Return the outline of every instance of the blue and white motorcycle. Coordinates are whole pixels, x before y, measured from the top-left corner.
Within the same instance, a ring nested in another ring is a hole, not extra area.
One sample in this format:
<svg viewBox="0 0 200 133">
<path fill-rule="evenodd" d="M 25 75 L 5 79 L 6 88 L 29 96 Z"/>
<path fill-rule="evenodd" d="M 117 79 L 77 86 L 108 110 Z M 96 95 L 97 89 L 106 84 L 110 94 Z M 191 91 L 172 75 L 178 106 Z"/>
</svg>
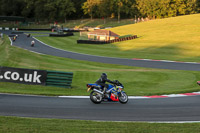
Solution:
<svg viewBox="0 0 200 133">
<path fill-rule="evenodd" d="M 98 104 L 99 104 L 103 101 L 111 101 L 118 102 L 118 101 L 123 104 L 126 104 L 128 102 L 128 98 L 127 94 L 123 91 L 124 87 L 118 80 L 115 80 L 115 84 L 113 85 L 109 84 L 107 90 L 106 89 L 105 94 L 103 94 L 103 90 L 102 86 L 101 86 L 97 84 L 87 84 L 87 88 L 88 88 L 87 90 L 88 92 L 91 91 L 90 95 L 90 99 L 93 103 Z"/>
</svg>

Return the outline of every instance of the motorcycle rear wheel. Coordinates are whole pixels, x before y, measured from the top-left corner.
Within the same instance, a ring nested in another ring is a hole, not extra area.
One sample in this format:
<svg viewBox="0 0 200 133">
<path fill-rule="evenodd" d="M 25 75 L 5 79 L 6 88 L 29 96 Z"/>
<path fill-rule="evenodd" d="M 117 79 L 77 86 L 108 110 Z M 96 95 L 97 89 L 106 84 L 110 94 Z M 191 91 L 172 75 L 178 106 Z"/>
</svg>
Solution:
<svg viewBox="0 0 200 133">
<path fill-rule="evenodd" d="M 121 92 L 120 96 L 119 97 L 119 102 L 123 104 L 126 104 L 128 101 L 128 97 L 126 93 L 125 92 Z"/>
<path fill-rule="evenodd" d="M 98 104 L 100 104 L 102 101 L 102 95 L 97 92 L 93 91 L 90 93 L 90 99 L 93 103 Z"/>
</svg>

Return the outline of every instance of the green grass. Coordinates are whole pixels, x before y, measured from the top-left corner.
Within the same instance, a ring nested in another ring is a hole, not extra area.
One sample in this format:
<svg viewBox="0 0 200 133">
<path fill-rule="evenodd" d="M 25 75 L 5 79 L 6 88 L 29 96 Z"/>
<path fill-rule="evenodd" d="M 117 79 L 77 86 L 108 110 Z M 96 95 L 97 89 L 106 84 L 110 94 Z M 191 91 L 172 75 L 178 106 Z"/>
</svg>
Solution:
<svg viewBox="0 0 200 133">
<path fill-rule="evenodd" d="M 133 34 L 138 36 L 139 38 L 132 40 L 111 44 L 101 45 L 76 44 L 76 40 L 80 38 L 78 33 L 73 37 L 58 38 L 44 37 L 37 37 L 42 41 L 48 44 L 62 49 L 83 53 L 91 54 L 96 55 L 116 57 L 127 58 L 144 58 L 169 60 L 182 61 L 187 61 L 200 62 L 200 47 L 199 43 L 200 37 L 200 14 L 195 14 L 193 15 L 189 15 L 169 18 L 163 19 L 151 20 L 151 21 L 134 24 L 124 25 L 126 26 L 120 26 L 110 29 L 114 32 L 122 36 L 124 35 Z"/>
<path fill-rule="evenodd" d="M 101 72 L 106 72 L 111 80 L 117 79 L 124 84 L 126 93 L 129 95 L 154 95 L 176 93 L 182 93 L 186 92 L 199 91 L 200 89 L 196 82 L 196 81 L 200 79 L 200 75 L 199 72 L 191 71 L 183 71 L 167 70 L 144 68 L 133 67 L 118 65 L 108 64 L 83 61 L 68 59 L 64 58 L 45 55 L 36 54 L 10 45 L 8 38 L 5 38 L 5 41 L 0 46 L 0 66 L 4 66 L 21 68 L 25 68 L 47 70 L 55 70 L 60 71 L 73 72 L 74 76 L 72 84 L 72 89 L 67 89 L 63 88 L 40 86 L 19 84 L 0 82 L 0 92 L 7 93 L 35 94 L 38 95 L 49 95 L 53 96 L 58 95 L 89 95 L 86 91 L 86 83 L 94 83 L 100 76 Z"/>
<path fill-rule="evenodd" d="M 77 20 L 69 20 L 65 23 L 58 23 L 58 25 L 69 28 L 74 28 L 91 27 L 113 27 L 125 25 L 129 24 L 133 24 L 134 22 L 134 20 L 132 19 L 121 19 L 121 20 L 118 24 L 118 20 L 116 19 L 106 19 L 105 21 L 102 19 L 92 19 L 94 20 L 88 19 L 81 19 Z M 1 22 L 0 25 L 3 27 L 15 27 L 28 29 L 41 28 L 52 28 L 50 27 L 54 24 L 53 23 L 49 24 L 49 22 L 47 23 L 44 22 L 40 24 L 31 23 L 29 24 L 24 24 L 18 23 L 20 24 L 10 23 L 5 23 Z"/>
<path fill-rule="evenodd" d="M 0 46 L 2 44 L 4 39 L 3 40 L 0 34 Z M 6 35 L 3 35 L 3 39 L 5 36 Z"/>
<path fill-rule="evenodd" d="M 77 27 L 77 28 L 81 27 L 79 28 L 84 27 L 113 27 L 125 25 L 129 24 L 133 24 L 134 23 L 133 19 L 122 19 L 119 24 L 117 19 L 105 19 L 105 21 L 102 19 L 92 19 L 94 20 L 88 19 L 83 19 L 81 20 L 70 20 L 66 22 L 68 23 L 62 24 L 59 25 L 63 25 L 65 27 Z"/>
<path fill-rule="evenodd" d="M 103 71 L 108 73 L 110 79 L 119 79 L 125 86 L 125 91 L 126 91 L 128 95 L 156 95 L 176 93 L 183 93 L 195 91 L 200 91 L 199 86 L 196 85 L 196 80 L 200 79 L 200 75 L 196 72 L 190 72 L 178 71 L 174 72 L 170 71 L 146 71 L 148 72 L 142 71 L 133 71 L 129 70 L 124 72 L 122 70 L 117 71 L 107 70 L 108 71 Z M 88 95 L 90 94 L 86 92 L 86 84 L 89 83 L 94 83 L 96 79 L 98 79 L 101 72 L 89 71 L 91 72 L 81 71 L 74 71 L 74 77 L 72 85 L 72 89 L 59 88 L 53 87 L 40 86 L 28 85 L 19 84 L 17 85 L 13 83 L 0 83 L 0 92 L 7 93 L 33 94 L 40 95 L 48 95 L 52 96 L 63 95 Z"/>
<path fill-rule="evenodd" d="M 130 122 L 99 122 L 93 121 L 73 120 L 51 119 L 26 118 L 12 117 L 6 117 L 0 116 L 0 132 L 3 133 L 28 133 L 26 132 L 33 133 L 31 132 L 38 133 L 86 133 L 84 132 L 91 133 L 105 133 L 109 132 L 114 133 L 198 133 L 200 129 L 200 123 L 190 123 L 174 124 L 166 123 L 168 124 L 162 123 L 144 123 L 136 122 L 138 123 Z"/>
</svg>

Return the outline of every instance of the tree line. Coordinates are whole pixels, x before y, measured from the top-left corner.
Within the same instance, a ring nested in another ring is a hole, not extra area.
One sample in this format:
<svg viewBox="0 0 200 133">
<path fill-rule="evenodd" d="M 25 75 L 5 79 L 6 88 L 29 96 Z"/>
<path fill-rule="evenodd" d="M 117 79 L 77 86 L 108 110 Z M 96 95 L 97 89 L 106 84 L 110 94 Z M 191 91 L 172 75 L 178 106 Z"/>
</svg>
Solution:
<svg viewBox="0 0 200 133">
<path fill-rule="evenodd" d="M 116 18 L 119 20 L 122 18 L 144 18 L 148 17 L 149 19 L 162 18 L 191 14 L 198 13 L 200 12 L 200 0 L 0 0 L 0 16 L 22 16 L 26 18 L 31 19 L 35 21 L 65 21 L 69 19 L 92 18 L 90 19 L 97 18 Z"/>
</svg>

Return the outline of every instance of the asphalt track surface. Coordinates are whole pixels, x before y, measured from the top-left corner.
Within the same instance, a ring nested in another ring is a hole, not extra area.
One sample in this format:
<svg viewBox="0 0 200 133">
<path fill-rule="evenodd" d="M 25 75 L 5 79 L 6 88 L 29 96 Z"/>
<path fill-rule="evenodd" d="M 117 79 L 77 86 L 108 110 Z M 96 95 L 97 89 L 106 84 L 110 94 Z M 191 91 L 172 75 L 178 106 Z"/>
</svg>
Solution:
<svg viewBox="0 0 200 133">
<path fill-rule="evenodd" d="M 100 104 L 94 104 L 88 99 L 81 99 L 50 97 L 32 96 L 16 95 L 0 94 L 0 115 L 7 116 L 33 117 L 40 118 L 51 118 L 68 119 L 87 120 L 110 121 L 149 121 L 153 122 L 158 121 L 168 122 L 177 121 L 200 121 L 200 112 L 199 114 L 200 106 L 200 97 L 196 96 L 172 98 L 145 99 L 129 99 L 129 102 L 126 104 L 122 104 L 118 102 L 103 102 Z"/>
<path fill-rule="evenodd" d="M 48 45 L 44 44 L 40 42 L 34 38 L 27 38 L 25 34 L 18 34 L 19 36 L 15 42 L 13 42 L 13 45 L 18 47 L 32 51 L 39 53 L 44 54 L 61 57 L 75 59 L 80 60 L 84 60 L 88 61 L 105 63 L 114 64 L 124 65 L 131 66 L 142 67 L 153 68 L 166 69 L 179 70 L 183 70 L 200 71 L 200 63 L 194 63 L 174 62 L 157 61 L 149 60 L 140 60 L 121 58 L 117 58 L 98 56 L 86 54 L 77 53 L 54 48 Z M 35 47 L 30 47 L 31 41 L 34 40 L 35 42 Z M 11 34 L 11 31 L 4 31 L 4 33 L 9 34 Z"/>
<path fill-rule="evenodd" d="M 22 95 L 18 95 L 0 94 L 0 115 L 7 116 L 35 117 L 40 118 L 51 118 L 72 119 L 85 120 L 120 121 L 151 121 L 155 122 L 162 121 L 160 122 L 168 121 L 166 122 L 183 121 L 200 121 L 200 96 L 194 96 L 171 98 L 140 99 L 129 99 L 129 102 L 126 104 L 115 103 L 111 102 L 104 102 L 100 104 L 94 104 L 88 99 L 63 98 L 55 97 L 29 96 Z M 183 70 L 187 70 L 200 71 L 200 65 L 191 63 L 176 63 L 168 62 L 148 61 L 144 61 L 128 59 L 111 58 L 107 57 L 101 57 L 76 53 L 56 49 L 41 43 L 35 39 L 35 47 L 30 47 L 30 42 L 35 38 L 27 38 L 24 34 L 20 34 L 16 41 L 12 45 L 19 47 L 43 54 L 47 54 L 61 57 L 99 62 L 132 66 L 156 68 L 166 69 Z M 3 33 L 9 34 L 10 30 Z"/>
</svg>

